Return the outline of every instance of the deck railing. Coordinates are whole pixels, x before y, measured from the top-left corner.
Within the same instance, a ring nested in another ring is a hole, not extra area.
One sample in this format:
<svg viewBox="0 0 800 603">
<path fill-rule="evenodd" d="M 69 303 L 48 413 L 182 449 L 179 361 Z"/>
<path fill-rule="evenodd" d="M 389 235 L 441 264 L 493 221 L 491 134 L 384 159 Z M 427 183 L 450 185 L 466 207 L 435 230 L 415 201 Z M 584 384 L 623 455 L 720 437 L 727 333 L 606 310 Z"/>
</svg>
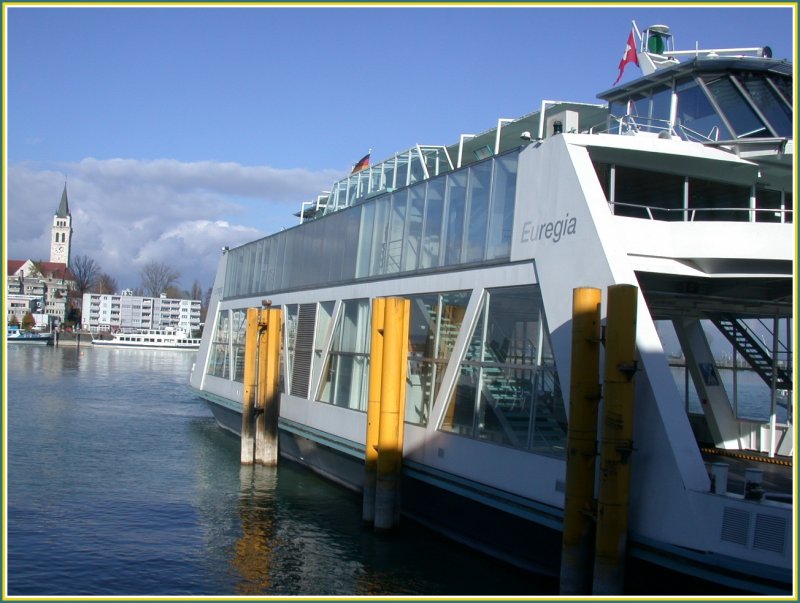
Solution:
<svg viewBox="0 0 800 603">
<path fill-rule="evenodd" d="M 647 205 L 616 202 L 608 204 L 613 208 L 616 215 L 621 215 L 616 211 L 616 207 L 629 208 L 646 215 L 649 220 L 693 222 L 697 221 L 726 221 L 788 223 L 793 223 L 793 209 L 770 208 L 715 207 L 669 208 Z M 723 214 L 732 214 L 736 216 L 745 218 L 740 220 L 733 219 Z M 758 216 L 768 216 L 772 219 L 758 219 Z"/>
</svg>

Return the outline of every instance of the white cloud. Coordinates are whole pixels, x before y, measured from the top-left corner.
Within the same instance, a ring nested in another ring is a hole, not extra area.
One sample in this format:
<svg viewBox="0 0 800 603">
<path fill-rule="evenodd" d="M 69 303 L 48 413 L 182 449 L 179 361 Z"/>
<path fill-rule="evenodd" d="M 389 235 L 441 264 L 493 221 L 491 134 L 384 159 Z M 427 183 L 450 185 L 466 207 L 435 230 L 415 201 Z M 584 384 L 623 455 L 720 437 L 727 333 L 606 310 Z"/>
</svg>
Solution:
<svg viewBox="0 0 800 603">
<path fill-rule="evenodd" d="M 59 166 L 59 171 L 28 164 L 11 165 L 8 172 L 7 217 L 7 257 L 14 259 L 49 259 L 50 229 L 66 178 L 74 231 L 72 254 L 90 256 L 123 287 L 136 287 L 140 284 L 139 270 L 145 263 L 154 260 L 167 263 L 182 272 L 180 287 L 188 290 L 196 279 L 204 289 L 212 285 L 221 246 L 234 247 L 295 224 L 297 219 L 293 215 L 304 201 L 311 200 L 343 174 L 330 170 L 319 172 L 297 169 L 282 170 L 264 166 L 253 167 L 208 161 L 188 163 L 168 159 L 148 161 L 125 159 L 102 160 L 87 158 L 78 163 Z"/>
</svg>

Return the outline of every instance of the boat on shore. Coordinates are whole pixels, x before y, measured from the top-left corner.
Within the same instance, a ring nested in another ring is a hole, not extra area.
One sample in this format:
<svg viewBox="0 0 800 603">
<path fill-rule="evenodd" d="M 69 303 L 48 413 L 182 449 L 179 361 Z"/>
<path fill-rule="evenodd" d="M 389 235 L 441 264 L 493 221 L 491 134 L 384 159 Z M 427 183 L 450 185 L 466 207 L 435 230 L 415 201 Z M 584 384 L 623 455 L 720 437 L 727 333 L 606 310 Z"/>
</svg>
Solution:
<svg viewBox="0 0 800 603">
<path fill-rule="evenodd" d="M 119 332 L 112 334 L 112 339 L 92 338 L 91 346 L 99 348 L 120 348 L 166 350 L 176 350 L 195 351 L 199 348 L 201 339 L 192 337 L 185 330 L 177 329 L 166 329 L 162 330 L 147 330 L 136 332 Z"/>
<path fill-rule="evenodd" d="M 242 429 L 246 314 L 266 301 L 283 315 L 279 430 L 281 454 L 356 492 L 364 490 L 372 301 L 387 296 L 411 300 L 400 479 L 402 514 L 459 541 L 524 569 L 559 576 L 566 501 L 571 374 L 583 367 L 572 367 L 573 290 L 588 287 L 602 290 L 601 319 L 605 325 L 608 287 L 628 284 L 637 288 L 634 429 L 624 460 L 631 472 L 627 529 L 626 585 L 634 594 L 790 595 L 794 591 L 794 506 L 791 493 L 773 493 L 757 464 L 738 480 L 724 454 L 791 467 L 794 453 L 793 338 L 795 227 L 793 223 L 793 63 L 773 58 L 767 48 L 674 51 L 670 29 L 660 24 L 635 33 L 642 77 L 598 94 L 603 105 L 543 100 L 539 110 L 516 119 L 498 119 L 496 127 L 446 146 L 418 146 L 350 174 L 300 210 L 300 225 L 221 253 L 208 313 L 209 320 L 188 385 L 207 402 L 220 426 L 238 436 Z M 720 379 L 713 341 L 721 341 L 759 376 L 759 413 L 741 414 L 734 391 Z M 685 381 L 676 379 L 669 363 L 676 356 L 685 362 Z M 775 404 L 780 391 L 790 392 L 782 415 Z"/>
<path fill-rule="evenodd" d="M 24 344 L 53 345 L 53 334 L 48 332 L 25 331 L 18 328 L 9 327 L 7 330 L 7 341 L 10 343 Z"/>
</svg>

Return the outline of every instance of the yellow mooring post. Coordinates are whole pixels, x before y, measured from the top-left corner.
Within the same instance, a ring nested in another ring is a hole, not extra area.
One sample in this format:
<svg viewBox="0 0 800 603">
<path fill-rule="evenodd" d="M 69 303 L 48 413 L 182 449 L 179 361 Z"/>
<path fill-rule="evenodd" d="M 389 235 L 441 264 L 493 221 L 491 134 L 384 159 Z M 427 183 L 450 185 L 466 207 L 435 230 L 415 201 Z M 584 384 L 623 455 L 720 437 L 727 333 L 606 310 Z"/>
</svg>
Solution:
<svg viewBox="0 0 800 603">
<path fill-rule="evenodd" d="M 280 408 L 280 396 L 279 387 L 282 316 L 280 308 L 267 308 L 260 311 L 259 329 L 261 330 L 261 343 L 259 350 L 258 382 L 256 404 L 255 461 L 261 464 L 272 466 L 278 464 L 278 424 Z"/>
<path fill-rule="evenodd" d="M 636 369 L 636 330 L 638 289 L 634 285 L 611 285 L 608 289 L 607 320 L 605 341 L 604 402 L 600 451 L 600 479 L 598 499 L 593 588 L 593 595 L 621 595 L 624 591 L 624 575 L 627 538 L 633 423 L 635 391 L 633 379 Z"/>
<path fill-rule="evenodd" d="M 600 397 L 600 377 L 599 372 L 601 325 L 601 290 L 594 288 L 574 288 L 573 295 L 572 333 L 569 418 L 568 423 L 566 482 L 560 577 L 560 595 L 587 595 L 591 593 L 592 581 L 592 549 L 595 528 L 594 511 L 595 462 L 597 451 L 597 428 L 598 404 Z"/>
<path fill-rule="evenodd" d="M 363 494 L 363 505 L 362 518 L 365 523 L 373 524 L 375 515 L 375 493 L 377 472 L 380 414 L 381 381 L 383 366 L 383 333 L 385 309 L 385 298 L 374 298 L 372 305 L 371 336 L 367 420 L 367 426 L 365 446 L 365 470 Z"/>
<path fill-rule="evenodd" d="M 381 384 L 380 414 L 374 524 L 376 530 L 391 530 L 396 526 L 399 515 L 399 481 L 402 462 L 402 450 L 404 419 L 404 407 L 407 366 L 407 355 L 403 358 L 403 350 L 407 348 L 408 331 L 410 308 L 410 301 L 402 298 L 387 298 L 384 317 L 383 356 L 383 368 Z"/>
<path fill-rule="evenodd" d="M 259 310 L 255 308 L 248 308 L 246 316 L 245 349 L 244 356 L 244 379 L 241 436 L 241 464 L 250 464 L 254 463 L 254 427 L 253 423 L 256 387 L 257 387 L 257 359 L 258 337 L 258 326 Z"/>
</svg>

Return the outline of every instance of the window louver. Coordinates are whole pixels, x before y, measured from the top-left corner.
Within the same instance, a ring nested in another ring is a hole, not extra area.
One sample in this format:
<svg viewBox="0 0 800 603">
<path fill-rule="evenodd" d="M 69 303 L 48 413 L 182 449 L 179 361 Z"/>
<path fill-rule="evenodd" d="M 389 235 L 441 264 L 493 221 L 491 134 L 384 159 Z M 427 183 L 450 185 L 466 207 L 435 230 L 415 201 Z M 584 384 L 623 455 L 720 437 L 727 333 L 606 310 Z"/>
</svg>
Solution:
<svg viewBox="0 0 800 603">
<path fill-rule="evenodd" d="M 308 397 L 315 329 L 316 309 L 316 304 L 299 304 L 297 329 L 294 354 L 293 368 L 290 393 L 297 396 Z"/>
</svg>

